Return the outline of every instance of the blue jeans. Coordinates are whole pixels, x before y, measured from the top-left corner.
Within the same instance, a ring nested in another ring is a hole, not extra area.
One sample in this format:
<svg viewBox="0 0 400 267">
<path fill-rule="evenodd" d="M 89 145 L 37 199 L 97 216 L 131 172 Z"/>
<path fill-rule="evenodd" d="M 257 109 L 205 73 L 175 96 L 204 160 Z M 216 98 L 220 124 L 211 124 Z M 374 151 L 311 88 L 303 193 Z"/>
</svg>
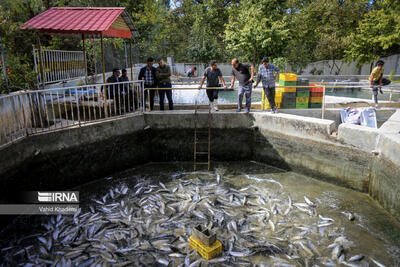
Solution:
<svg viewBox="0 0 400 267">
<path fill-rule="evenodd" d="M 246 108 L 249 109 L 250 109 L 251 105 L 251 99 L 252 87 L 252 83 L 247 83 L 249 84 L 243 85 L 244 86 L 239 85 L 238 92 L 238 108 L 241 108 L 242 106 L 243 95 L 245 94 L 246 100 Z"/>
<path fill-rule="evenodd" d="M 165 94 L 167 97 L 169 106 L 169 110 L 173 110 L 173 103 L 172 94 L 172 90 L 168 89 L 170 90 L 158 90 L 160 103 L 160 110 L 164 110 L 164 104 Z M 158 86 L 158 88 L 172 88 L 172 87 L 171 83 L 159 83 Z"/>
</svg>

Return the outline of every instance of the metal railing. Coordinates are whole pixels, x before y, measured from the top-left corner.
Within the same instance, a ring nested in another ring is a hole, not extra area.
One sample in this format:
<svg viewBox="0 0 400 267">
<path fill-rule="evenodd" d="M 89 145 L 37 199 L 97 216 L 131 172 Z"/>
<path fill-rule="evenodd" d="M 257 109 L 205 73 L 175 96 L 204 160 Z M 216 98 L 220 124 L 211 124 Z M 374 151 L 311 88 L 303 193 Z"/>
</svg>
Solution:
<svg viewBox="0 0 400 267">
<path fill-rule="evenodd" d="M 68 80 L 72 78 L 81 77 L 85 75 L 86 64 L 84 58 L 84 53 L 81 51 L 75 51 L 53 50 L 41 49 L 41 57 L 38 49 L 34 48 L 33 50 L 35 70 L 37 74 L 38 84 L 44 84 L 51 83 Z M 41 73 L 43 73 L 43 81 L 42 78 Z"/>
<path fill-rule="evenodd" d="M 122 117 L 134 112 L 143 111 L 142 101 L 143 87 L 143 81 L 129 81 L 116 83 L 98 84 L 56 88 L 41 90 L 36 90 L 22 91 L 15 94 L 0 97 L 0 146 L 7 144 L 29 135 L 70 127 L 75 127 L 90 123 L 95 121 L 106 120 L 110 118 Z"/>
<path fill-rule="evenodd" d="M 144 90 L 158 90 L 161 88 L 144 88 L 144 81 L 128 81 L 130 82 L 106 83 L 56 88 L 41 90 L 36 90 L 22 91 L 8 95 L 0 96 L 0 146 L 10 143 L 29 135 L 71 127 L 78 127 L 96 121 L 104 120 L 126 116 L 131 113 L 150 111 L 146 107 L 149 101 L 145 97 Z M 324 118 L 325 102 L 325 91 L 332 87 L 346 88 L 346 86 L 340 85 L 317 85 L 315 86 L 286 86 L 287 88 L 294 87 L 323 87 L 322 116 Z M 199 84 L 190 84 L 194 87 L 188 87 L 180 84 L 178 85 L 183 87 L 163 88 L 161 90 L 175 90 L 185 94 L 188 91 L 201 92 L 197 89 Z M 201 95 L 205 105 L 209 102 L 205 93 L 206 89 L 217 89 L 223 91 L 222 87 L 214 88 L 208 88 L 202 87 Z M 184 108 L 192 109 L 193 103 L 185 101 L 182 103 L 173 103 L 188 105 Z M 193 96 L 198 100 L 199 96 L 189 95 L 190 99 L 194 101 Z M 230 104 L 237 104 L 236 97 Z"/>
</svg>

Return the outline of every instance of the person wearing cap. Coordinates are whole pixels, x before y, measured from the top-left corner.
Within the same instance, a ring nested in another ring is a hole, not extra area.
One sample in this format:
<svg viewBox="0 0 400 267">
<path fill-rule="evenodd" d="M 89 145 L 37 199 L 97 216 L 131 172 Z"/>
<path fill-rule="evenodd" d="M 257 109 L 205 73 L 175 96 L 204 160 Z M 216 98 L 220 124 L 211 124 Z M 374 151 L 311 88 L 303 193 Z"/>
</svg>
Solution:
<svg viewBox="0 0 400 267">
<path fill-rule="evenodd" d="M 373 99 L 375 103 L 375 107 L 379 109 L 378 100 L 378 88 L 380 92 L 382 94 L 383 94 L 382 87 L 382 85 L 386 85 L 390 84 L 391 81 L 389 79 L 383 78 L 384 71 L 383 64 L 384 66 L 384 61 L 380 60 L 378 60 L 376 64 L 376 66 L 372 71 L 369 78 L 370 84 L 370 88 L 372 88 L 373 95 Z"/>
<path fill-rule="evenodd" d="M 279 78 L 279 75 L 280 69 L 272 64 L 270 64 L 268 59 L 269 58 L 265 57 L 262 60 L 262 64 L 259 66 L 256 85 L 255 83 L 254 88 L 256 88 L 262 79 L 262 83 L 265 96 L 266 95 L 271 108 L 271 112 L 276 113 L 277 113 L 277 108 L 275 102 L 275 80 L 274 73 L 275 71 L 277 75 Z"/>
<path fill-rule="evenodd" d="M 232 65 L 231 82 L 231 86 L 233 89 L 235 78 L 239 81 L 238 96 L 238 107 L 237 112 L 240 112 L 242 108 L 242 104 L 243 96 L 245 93 L 246 101 L 246 113 L 250 113 L 251 101 L 252 86 L 254 75 L 254 67 L 249 64 L 244 63 L 240 63 L 238 59 L 234 58 L 231 63 Z"/>
<path fill-rule="evenodd" d="M 170 67 L 166 64 L 162 58 L 158 58 L 157 60 L 159 65 L 156 69 L 156 77 L 158 84 L 158 88 L 172 88 L 171 79 L 170 80 L 171 75 L 171 71 Z M 172 91 L 171 89 L 159 89 L 158 92 L 159 92 L 160 106 L 160 110 L 164 110 L 164 104 L 165 94 L 168 98 L 169 110 L 173 110 L 173 106 Z"/>
<path fill-rule="evenodd" d="M 147 60 L 147 65 L 141 68 L 138 76 L 138 80 L 144 80 L 144 88 L 154 88 L 157 86 L 156 79 L 156 69 L 153 65 L 154 59 L 150 56 Z M 148 94 L 150 94 L 150 110 L 154 110 L 154 99 L 156 90 L 152 89 L 154 90 L 145 90 L 144 93 L 145 100 L 146 102 L 148 98 Z"/>
<path fill-rule="evenodd" d="M 223 78 L 221 70 L 217 67 L 217 62 L 214 60 L 210 61 L 210 65 L 205 71 L 199 87 L 198 89 L 201 89 L 206 79 L 207 79 L 207 87 L 220 87 L 219 80 L 221 81 L 225 90 L 227 89 L 227 87 Z M 217 103 L 218 95 L 218 89 L 207 89 L 206 92 L 209 99 L 210 107 L 212 111 L 218 111 Z"/>
</svg>

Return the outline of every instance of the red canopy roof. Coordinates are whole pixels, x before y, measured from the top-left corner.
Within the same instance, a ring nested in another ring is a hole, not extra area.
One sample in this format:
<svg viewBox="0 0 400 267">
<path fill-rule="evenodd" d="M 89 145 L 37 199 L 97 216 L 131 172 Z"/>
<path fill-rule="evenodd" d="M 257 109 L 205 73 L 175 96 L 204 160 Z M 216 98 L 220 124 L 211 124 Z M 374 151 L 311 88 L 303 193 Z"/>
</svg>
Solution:
<svg viewBox="0 0 400 267">
<path fill-rule="evenodd" d="M 20 29 L 35 29 L 42 33 L 48 34 L 75 35 L 80 36 L 84 34 L 90 37 L 98 37 L 102 34 L 103 36 L 110 37 L 131 38 L 132 34 L 137 34 L 131 18 L 126 12 L 124 7 L 93 7 L 89 8 L 79 7 L 54 7 L 28 20 Z"/>
</svg>

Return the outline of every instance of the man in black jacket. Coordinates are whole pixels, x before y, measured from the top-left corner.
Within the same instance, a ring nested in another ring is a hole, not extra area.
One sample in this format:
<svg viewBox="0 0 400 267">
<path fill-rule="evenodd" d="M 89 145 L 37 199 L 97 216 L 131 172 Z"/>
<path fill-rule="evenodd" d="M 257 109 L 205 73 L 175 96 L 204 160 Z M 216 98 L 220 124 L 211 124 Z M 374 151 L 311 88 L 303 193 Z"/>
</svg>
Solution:
<svg viewBox="0 0 400 267">
<path fill-rule="evenodd" d="M 147 59 L 147 63 L 145 67 L 141 68 L 138 76 L 138 80 L 144 80 L 144 88 L 155 88 L 156 86 L 156 70 L 153 66 L 154 59 L 150 57 Z M 150 110 L 153 110 L 154 106 L 154 101 L 155 91 L 157 90 L 145 90 L 145 102 L 147 101 L 148 95 L 148 91 L 150 91 Z"/>
<path fill-rule="evenodd" d="M 114 106 L 113 110 L 114 110 L 116 114 L 121 114 L 122 112 L 123 107 L 120 106 L 120 100 L 121 96 L 123 93 L 123 87 L 119 84 L 111 84 L 106 87 L 106 98 L 114 101 Z M 112 69 L 113 75 L 107 78 L 107 83 L 116 83 L 121 82 L 120 75 L 120 69 L 116 68 Z"/>
<path fill-rule="evenodd" d="M 123 93 L 123 102 L 125 107 L 125 111 L 129 112 L 134 110 L 138 108 L 138 104 L 137 93 L 135 89 L 134 92 L 131 83 L 125 83 L 121 85 L 124 88 Z M 121 82 L 129 82 L 129 80 L 126 69 L 122 69 L 122 73 L 120 79 Z"/>
</svg>

